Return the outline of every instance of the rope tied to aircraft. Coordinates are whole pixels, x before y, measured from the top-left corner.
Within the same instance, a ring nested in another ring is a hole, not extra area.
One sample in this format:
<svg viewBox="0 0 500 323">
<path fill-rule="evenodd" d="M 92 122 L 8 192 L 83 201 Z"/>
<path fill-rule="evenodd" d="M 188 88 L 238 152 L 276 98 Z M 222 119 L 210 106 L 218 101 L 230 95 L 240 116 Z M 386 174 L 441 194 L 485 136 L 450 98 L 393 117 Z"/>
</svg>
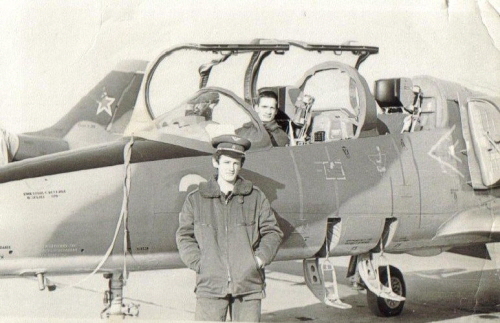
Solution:
<svg viewBox="0 0 500 323">
<path fill-rule="evenodd" d="M 125 145 L 124 150 L 124 160 L 125 174 L 123 190 L 124 195 L 123 196 L 122 206 L 120 218 L 123 216 L 124 234 L 123 260 L 124 265 L 123 274 L 124 284 L 128 278 L 128 275 L 126 263 L 126 256 L 129 249 L 128 240 L 129 242 L 128 217 L 128 205 L 130 189 L 131 175 L 130 163 L 132 151 L 132 147 L 134 143 L 134 139 L 131 135 L 130 141 Z"/>
<path fill-rule="evenodd" d="M 88 275 L 76 283 L 62 288 L 63 289 L 75 287 L 84 282 L 96 273 L 104 264 L 108 259 L 115 246 L 119 231 L 123 222 L 124 229 L 124 233 L 123 276 L 123 282 L 125 285 L 128 274 L 126 264 L 126 254 L 128 250 L 128 233 L 129 235 L 128 226 L 128 205 L 130 188 L 131 176 L 130 164 L 132 149 L 134 142 L 134 138 L 132 135 L 130 139 L 124 147 L 123 151 L 124 163 L 124 167 L 123 198 L 121 210 L 112 241 L 108 249 L 102 259 L 94 270 Z"/>
</svg>

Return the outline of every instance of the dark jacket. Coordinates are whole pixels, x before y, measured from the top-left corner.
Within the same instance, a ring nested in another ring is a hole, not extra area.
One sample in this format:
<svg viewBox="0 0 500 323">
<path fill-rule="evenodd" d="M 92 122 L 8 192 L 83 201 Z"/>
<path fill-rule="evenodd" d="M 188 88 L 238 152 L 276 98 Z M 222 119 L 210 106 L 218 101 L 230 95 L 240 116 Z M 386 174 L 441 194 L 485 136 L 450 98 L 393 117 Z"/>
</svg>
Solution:
<svg viewBox="0 0 500 323">
<path fill-rule="evenodd" d="M 277 146 L 281 147 L 285 146 L 290 143 L 290 139 L 286 133 L 279 125 L 276 121 L 277 120 L 273 120 L 268 122 L 263 122 L 263 124 L 269 135 L 271 139 L 273 146 Z"/>
<path fill-rule="evenodd" d="M 276 219 L 268 201 L 263 192 L 249 181 L 238 178 L 235 184 L 233 195 L 226 203 L 215 177 L 205 183 L 201 183 L 199 188 L 187 196 L 179 218 L 179 227 L 176 234 L 176 240 L 182 261 L 190 268 L 197 272 L 196 290 L 197 296 L 208 297 L 223 297 L 229 294 L 236 296 L 264 291 L 264 270 L 259 268 L 254 256 L 258 256 L 266 265 L 271 263 L 278 249 L 283 235 L 277 224 Z"/>
</svg>

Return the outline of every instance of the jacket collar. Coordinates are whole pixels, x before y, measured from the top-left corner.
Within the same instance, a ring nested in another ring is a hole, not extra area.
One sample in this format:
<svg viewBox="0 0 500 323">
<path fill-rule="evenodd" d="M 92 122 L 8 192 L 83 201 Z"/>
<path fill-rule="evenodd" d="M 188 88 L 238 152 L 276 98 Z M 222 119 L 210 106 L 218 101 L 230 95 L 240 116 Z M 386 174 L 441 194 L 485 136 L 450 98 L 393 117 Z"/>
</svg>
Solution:
<svg viewBox="0 0 500 323">
<path fill-rule="evenodd" d="M 263 122 L 263 124 L 266 130 L 271 131 L 273 131 L 279 128 L 281 128 L 280 127 L 275 119 L 272 120 L 268 122 Z"/>
<path fill-rule="evenodd" d="M 208 182 L 204 182 L 200 183 L 199 188 L 200 194 L 204 197 L 209 198 L 213 198 L 220 197 L 221 193 L 220 188 L 217 182 L 217 175 L 215 175 L 209 179 Z M 233 195 L 238 195 L 245 196 L 250 194 L 253 189 L 253 185 L 251 181 L 246 180 L 242 177 L 238 176 L 234 186 Z"/>
</svg>

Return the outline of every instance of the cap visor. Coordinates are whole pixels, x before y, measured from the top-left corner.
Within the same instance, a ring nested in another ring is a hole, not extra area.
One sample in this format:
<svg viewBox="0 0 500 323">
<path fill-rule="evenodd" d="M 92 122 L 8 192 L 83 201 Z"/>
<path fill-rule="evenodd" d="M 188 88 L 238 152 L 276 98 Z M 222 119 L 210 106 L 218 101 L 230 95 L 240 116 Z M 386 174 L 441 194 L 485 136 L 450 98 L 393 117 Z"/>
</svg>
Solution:
<svg viewBox="0 0 500 323">
<path fill-rule="evenodd" d="M 225 149 L 220 149 L 218 150 L 222 153 L 221 154 L 234 158 L 240 158 L 245 156 L 245 153 L 233 150 Z"/>
</svg>

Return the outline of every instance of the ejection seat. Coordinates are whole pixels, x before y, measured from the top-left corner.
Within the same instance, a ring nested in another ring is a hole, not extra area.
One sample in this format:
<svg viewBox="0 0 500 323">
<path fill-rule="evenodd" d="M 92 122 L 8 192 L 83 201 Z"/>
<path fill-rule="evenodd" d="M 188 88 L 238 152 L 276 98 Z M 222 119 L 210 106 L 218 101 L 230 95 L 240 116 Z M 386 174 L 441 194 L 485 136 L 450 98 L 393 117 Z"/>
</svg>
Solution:
<svg viewBox="0 0 500 323">
<path fill-rule="evenodd" d="M 378 115 L 378 119 L 388 128 L 389 133 L 400 133 L 410 129 L 411 131 L 420 130 L 421 127 L 417 126 L 419 122 L 420 111 L 415 111 L 414 107 L 415 99 L 415 94 L 413 90 L 413 85 L 411 79 L 405 78 L 395 78 L 393 79 L 383 79 L 375 81 L 374 92 L 374 96 L 379 106 L 383 109 L 384 113 Z M 412 127 L 405 127 L 405 122 L 415 122 Z"/>
<path fill-rule="evenodd" d="M 374 92 L 375 99 L 384 112 L 378 116 L 379 120 L 385 124 L 391 133 L 395 133 L 430 130 L 447 126 L 450 119 L 449 105 L 447 101 L 449 97 L 453 97 L 462 90 L 450 82 L 443 82 L 428 76 L 420 76 L 412 78 L 402 78 L 382 79 L 375 81 Z"/>
<path fill-rule="evenodd" d="M 311 115 L 310 134 L 310 142 L 314 143 L 353 139 L 378 135 L 377 125 L 376 104 L 365 79 L 356 69 L 346 64 L 334 61 L 329 61 L 311 67 L 296 84 L 299 90 L 315 99 L 314 110 Z"/>
</svg>

